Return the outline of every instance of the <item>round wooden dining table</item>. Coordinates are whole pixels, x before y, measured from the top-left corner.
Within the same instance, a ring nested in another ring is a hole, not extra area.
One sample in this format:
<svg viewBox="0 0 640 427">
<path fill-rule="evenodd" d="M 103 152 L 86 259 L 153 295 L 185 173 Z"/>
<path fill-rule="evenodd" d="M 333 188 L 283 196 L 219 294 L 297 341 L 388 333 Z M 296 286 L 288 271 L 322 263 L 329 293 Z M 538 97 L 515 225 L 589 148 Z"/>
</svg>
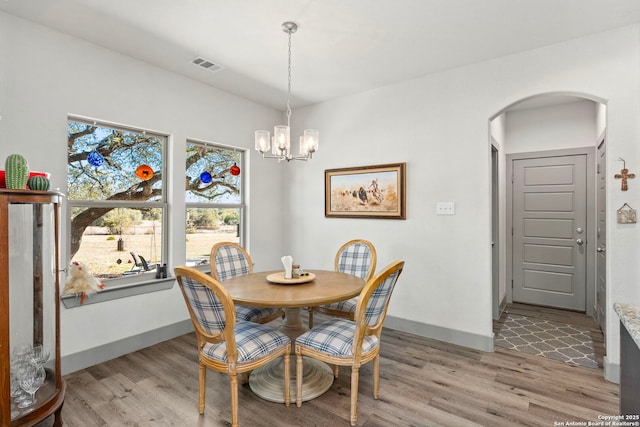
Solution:
<svg viewBox="0 0 640 427">
<path fill-rule="evenodd" d="M 314 276 L 311 281 L 307 275 L 297 280 L 284 280 L 280 271 L 255 272 L 221 281 L 235 303 L 249 306 L 282 308 L 285 312 L 285 319 L 279 329 L 290 337 L 292 342 L 291 369 L 291 399 L 295 402 L 296 394 L 294 340 L 307 329 L 303 324 L 300 313 L 302 308 L 332 303 L 354 297 L 360 294 L 366 282 L 357 276 L 334 271 L 322 270 L 310 270 L 306 272 Z M 253 392 L 263 399 L 275 402 L 284 402 L 283 393 L 284 380 L 282 359 L 278 359 L 270 364 L 256 369 L 250 373 L 249 384 Z M 303 401 L 310 400 L 321 395 L 331 387 L 334 378 L 332 368 L 324 362 L 305 357 L 303 375 Z"/>
</svg>

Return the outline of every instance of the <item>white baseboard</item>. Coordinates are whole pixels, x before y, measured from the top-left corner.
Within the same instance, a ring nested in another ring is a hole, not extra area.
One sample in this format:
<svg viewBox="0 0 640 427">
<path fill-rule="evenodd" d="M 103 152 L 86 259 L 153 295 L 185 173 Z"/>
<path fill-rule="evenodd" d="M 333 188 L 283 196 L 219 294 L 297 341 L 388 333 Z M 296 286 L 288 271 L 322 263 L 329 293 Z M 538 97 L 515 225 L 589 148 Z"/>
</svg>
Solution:
<svg viewBox="0 0 640 427">
<path fill-rule="evenodd" d="M 193 325 L 190 319 L 107 344 L 76 353 L 63 356 L 61 360 L 62 375 L 65 375 L 139 350 L 172 338 L 193 332 Z M 425 324 L 391 316 L 386 316 L 385 327 L 417 335 L 487 352 L 494 352 L 494 337 L 475 334 L 443 327 Z M 604 362 L 604 376 L 606 380 L 619 384 L 620 380 L 620 365 L 609 362 L 605 355 Z"/>
<path fill-rule="evenodd" d="M 62 376 L 121 356 L 194 331 L 193 324 L 190 319 L 183 321 L 120 340 L 79 352 L 67 355 L 61 356 L 61 366 Z"/>
<path fill-rule="evenodd" d="M 431 325 L 404 319 L 397 318 L 392 316 L 387 316 L 385 320 L 384 326 L 393 329 L 414 334 L 420 336 L 475 349 L 487 352 L 494 352 L 494 335 L 488 336 L 480 335 L 438 326 Z"/>
<path fill-rule="evenodd" d="M 620 374 L 621 376 L 620 364 L 612 363 L 608 360 L 606 355 L 603 360 L 603 367 L 604 377 L 606 380 L 616 384 L 620 384 Z"/>
</svg>

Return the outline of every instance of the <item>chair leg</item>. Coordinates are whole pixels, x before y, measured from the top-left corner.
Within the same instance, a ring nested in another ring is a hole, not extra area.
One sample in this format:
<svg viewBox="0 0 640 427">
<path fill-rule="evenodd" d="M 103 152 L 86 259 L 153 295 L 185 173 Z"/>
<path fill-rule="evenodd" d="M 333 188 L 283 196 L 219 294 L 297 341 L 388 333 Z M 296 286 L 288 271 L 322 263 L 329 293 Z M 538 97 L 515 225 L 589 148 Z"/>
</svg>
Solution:
<svg viewBox="0 0 640 427">
<path fill-rule="evenodd" d="M 290 405 L 290 355 L 288 351 L 283 357 L 284 381 L 284 396 L 285 404 L 288 408 Z"/>
<path fill-rule="evenodd" d="M 333 366 L 333 370 L 334 378 L 337 379 L 339 375 L 339 365 L 335 364 Z"/>
<path fill-rule="evenodd" d="M 314 308 L 312 307 L 308 307 L 308 327 L 309 329 L 313 328 L 313 316 Z"/>
<path fill-rule="evenodd" d="M 237 373 L 233 372 L 229 374 L 230 376 L 230 385 L 231 403 L 232 423 L 232 427 L 238 427 L 238 414 L 237 416 L 238 408 L 238 382 Z"/>
<path fill-rule="evenodd" d="M 379 398 L 379 354 L 376 356 L 374 360 L 373 366 L 374 374 L 373 372 L 374 379 L 373 377 L 374 381 L 373 396 L 375 400 Z"/>
<path fill-rule="evenodd" d="M 204 413 L 205 405 L 205 401 L 206 379 L 206 367 L 200 363 L 199 368 L 199 413 L 202 414 Z"/>
<path fill-rule="evenodd" d="M 302 390 L 303 368 L 303 358 L 301 353 L 296 346 L 296 406 L 301 408 L 302 402 Z"/>
<path fill-rule="evenodd" d="M 241 380 L 242 384 L 246 384 L 248 382 L 249 378 L 249 372 L 243 372 L 241 375 Z"/>
<path fill-rule="evenodd" d="M 357 421 L 357 414 L 358 394 L 359 372 L 359 367 L 353 366 L 351 376 L 351 425 L 356 427 Z"/>
</svg>

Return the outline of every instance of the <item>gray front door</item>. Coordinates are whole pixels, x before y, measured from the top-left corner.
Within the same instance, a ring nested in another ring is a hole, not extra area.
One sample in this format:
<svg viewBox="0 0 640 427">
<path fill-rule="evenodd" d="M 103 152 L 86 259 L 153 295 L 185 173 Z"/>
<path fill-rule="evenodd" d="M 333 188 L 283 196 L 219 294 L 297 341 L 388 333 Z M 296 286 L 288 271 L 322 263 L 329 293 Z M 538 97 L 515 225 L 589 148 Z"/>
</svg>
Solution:
<svg viewBox="0 0 640 427">
<path fill-rule="evenodd" d="M 513 193 L 512 197 L 513 251 L 513 301 L 576 310 L 585 311 L 586 279 L 586 155 L 571 155 L 565 156 L 513 160 Z"/>
<path fill-rule="evenodd" d="M 597 273 L 596 278 L 596 319 L 604 335 L 606 335 L 606 233 L 606 157 L 605 140 L 603 139 L 597 150 L 597 221 L 596 236 L 597 240 L 596 245 L 596 269 Z"/>
</svg>

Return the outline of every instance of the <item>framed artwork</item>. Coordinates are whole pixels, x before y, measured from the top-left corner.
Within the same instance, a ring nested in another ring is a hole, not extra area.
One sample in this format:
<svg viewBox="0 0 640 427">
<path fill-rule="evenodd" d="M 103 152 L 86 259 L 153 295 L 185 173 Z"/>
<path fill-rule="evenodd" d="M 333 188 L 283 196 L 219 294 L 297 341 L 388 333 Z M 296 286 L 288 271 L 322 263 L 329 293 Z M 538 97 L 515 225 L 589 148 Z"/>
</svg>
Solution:
<svg viewBox="0 0 640 427">
<path fill-rule="evenodd" d="M 325 170 L 325 217 L 359 218 L 405 219 L 405 173 L 406 163 L 389 164 Z"/>
</svg>

